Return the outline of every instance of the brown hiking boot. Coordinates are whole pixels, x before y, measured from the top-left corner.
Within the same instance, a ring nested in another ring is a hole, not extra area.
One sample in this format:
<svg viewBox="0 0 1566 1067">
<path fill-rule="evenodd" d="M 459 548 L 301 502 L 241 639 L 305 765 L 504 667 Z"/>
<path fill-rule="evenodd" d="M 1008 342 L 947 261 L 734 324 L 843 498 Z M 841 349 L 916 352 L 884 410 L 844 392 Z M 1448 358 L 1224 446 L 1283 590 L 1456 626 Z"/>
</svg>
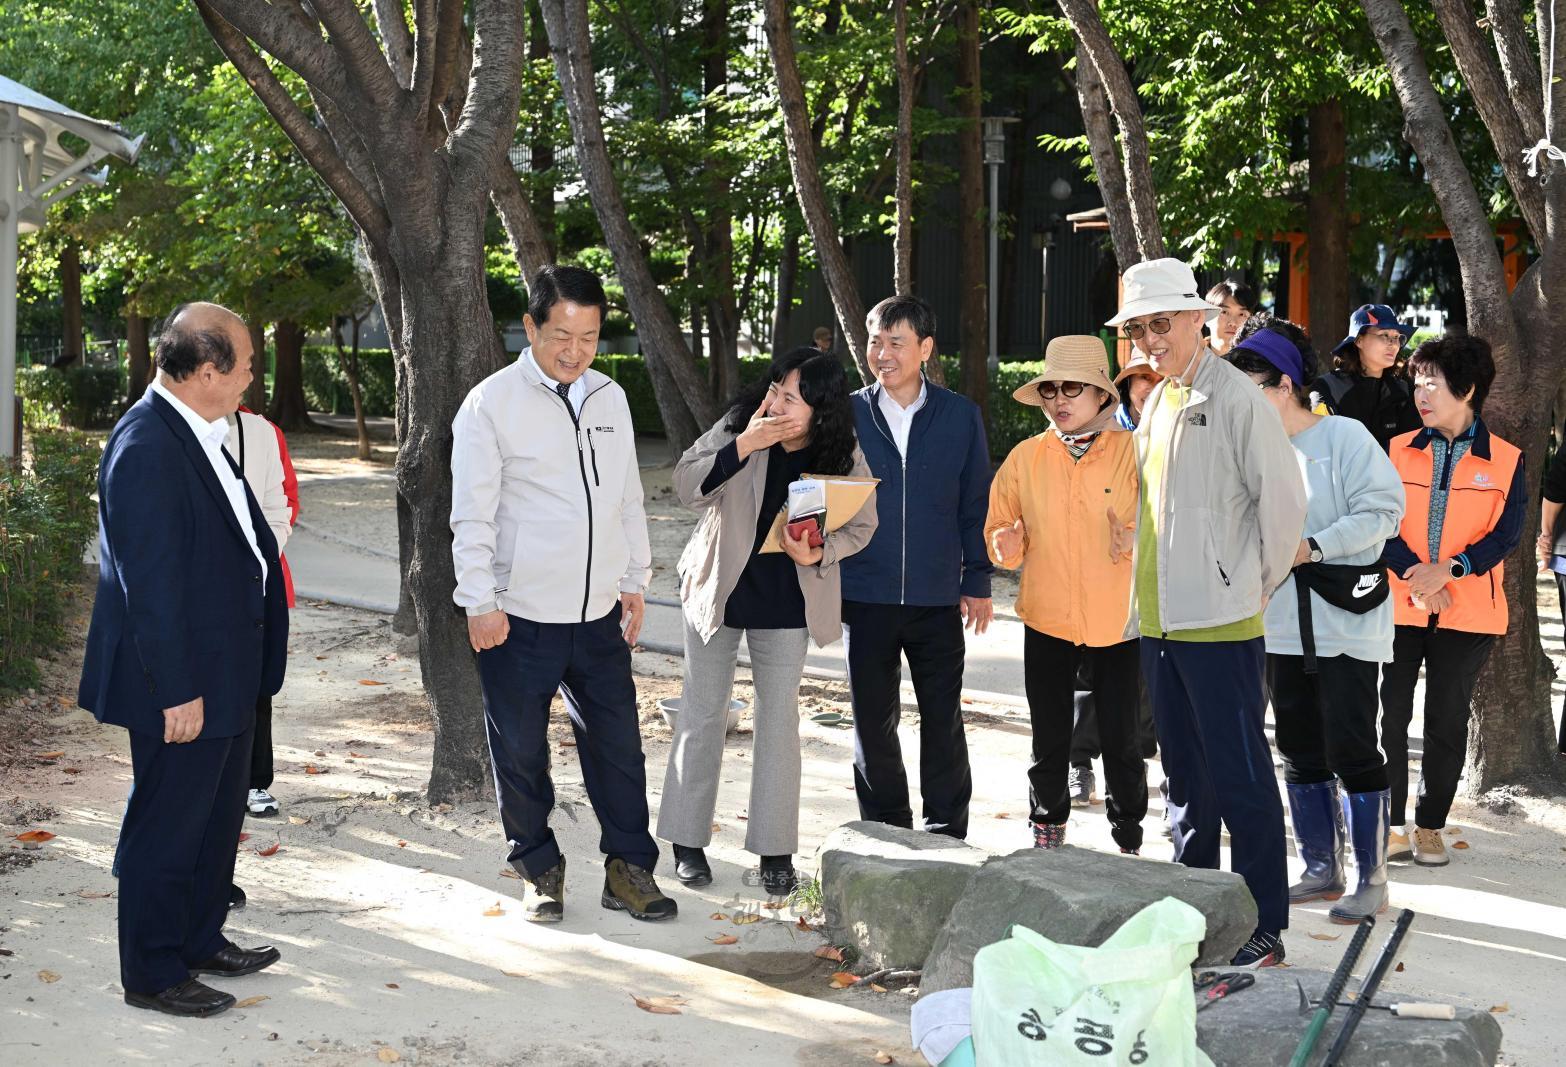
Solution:
<svg viewBox="0 0 1566 1067">
<path fill-rule="evenodd" d="M 564 905 L 565 859 L 564 856 L 556 865 L 535 878 L 526 878 L 529 889 L 525 892 L 524 916 L 528 921 L 542 923 L 554 923 L 562 921 Z"/>
<path fill-rule="evenodd" d="M 1414 862 L 1421 866 L 1444 866 L 1450 862 L 1440 831 L 1420 827 L 1416 827 L 1414 833 L 1413 848 Z"/>
<path fill-rule="evenodd" d="M 605 883 L 601 899 L 602 907 L 613 910 L 625 910 L 638 920 L 655 921 L 673 918 L 677 915 L 677 902 L 662 894 L 649 871 L 617 857 L 607 863 Z"/>
</svg>

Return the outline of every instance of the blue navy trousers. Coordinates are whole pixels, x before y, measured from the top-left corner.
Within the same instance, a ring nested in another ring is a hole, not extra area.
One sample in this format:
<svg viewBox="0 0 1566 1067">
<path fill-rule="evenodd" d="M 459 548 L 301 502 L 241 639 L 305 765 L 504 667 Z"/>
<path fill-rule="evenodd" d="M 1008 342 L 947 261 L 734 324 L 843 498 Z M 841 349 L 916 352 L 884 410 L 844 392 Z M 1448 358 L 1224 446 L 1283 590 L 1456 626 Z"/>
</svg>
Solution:
<svg viewBox="0 0 1566 1067">
<path fill-rule="evenodd" d="M 1199 643 L 1143 637 L 1141 644 L 1143 679 L 1150 692 L 1162 762 L 1167 779 L 1175 861 L 1191 867 L 1219 868 L 1221 828 L 1228 827 L 1232 870 L 1244 878 L 1257 904 L 1259 929 L 1278 933 L 1288 927 L 1287 875 L 1283 813 L 1269 745 L 1265 735 L 1264 640 Z"/>
<path fill-rule="evenodd" d="M 548 720 L 551 703 L 557 689 L 564 698 L 574 732 L 586 791 L 601 827 L 600 849 L 607 860 L 617 858 L 652 871 L 659 853 L 650 833 L 645 771 L 630 653 L 620 630 L 621 609 L 617 605 L 606 617 L 580 624 L 544 624 L 509 615 L 509 632 L 505 643 L 477 654 L 484 697 L 486 726 L 502 824 L 510 846 L 508 860 L 524 877 L 535 878 L 559 863 L 562 855 L 548 821 L 556 800 L 549 768 Z"/>
</svg>

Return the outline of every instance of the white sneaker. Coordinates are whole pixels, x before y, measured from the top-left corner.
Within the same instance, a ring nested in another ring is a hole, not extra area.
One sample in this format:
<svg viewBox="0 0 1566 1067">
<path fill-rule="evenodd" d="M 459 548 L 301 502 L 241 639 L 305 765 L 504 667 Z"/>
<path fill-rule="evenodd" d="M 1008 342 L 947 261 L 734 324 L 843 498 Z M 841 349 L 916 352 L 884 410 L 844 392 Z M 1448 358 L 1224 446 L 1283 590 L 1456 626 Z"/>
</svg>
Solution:
<svg viewBox="0 0 1566 1067">
<path fill-rule="evenodd" d="M 1402 826 L 1390 828 L 1388 838 L 1388 853 L 1387 857 L 1389 861 L 1405 861 L 1413 858 L 1414 854 L 1408 831 L 1408 824 Z"/>
<path fill-rule="evenodd" d="M 260 789 L 250 789 L 248 796 L 247 808 L 250 815 L 258 817 L 266 817 L 278 814 L 280 809 L 279 803 L 268 791 Z"/>
</svg>

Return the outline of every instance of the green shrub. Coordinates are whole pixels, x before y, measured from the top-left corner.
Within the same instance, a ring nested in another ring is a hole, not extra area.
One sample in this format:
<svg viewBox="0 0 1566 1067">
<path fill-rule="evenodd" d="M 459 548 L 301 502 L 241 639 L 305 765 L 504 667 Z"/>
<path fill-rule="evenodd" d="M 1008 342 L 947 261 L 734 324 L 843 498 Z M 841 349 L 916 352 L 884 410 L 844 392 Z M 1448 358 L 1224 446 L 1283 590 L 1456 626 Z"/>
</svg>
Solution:
<svg viewBox="0 0 1566 1067">
<path fill-rule="evenodd" d="M 61 368 L 35 366 L 17 369 L 17 391 L 24 401 L 24 421 L 27 426 L 38 429 L 64 426 L 82 429 L 109 426 L 118 416 L 126 389 L 126 375 L 122 367 L 80 366 Z"/>
<path fill-rule="evenodd" d="M 95 492 L 100 443 L 84 434 L 64 431 L 42 431 L 29 436 L 30 462 L 19 468 L 0 467 L 0 694 L 33 686 L 37 680 L 36 656 L 62 643 L 66 601 L 82 570 L 82 551 L 96 530 Z"/>
<path fill-rule="evenodd" d="M 302 385 L 310 409 L 340 415 L 353 413 L 353 405 L 346 374 L 341 370 L 335 345 L 306 345 L 302 355 Z M 362 397 L 366 416 L 392 416 L 395 412 L 395 365 L 390 349 L 360 348 L 359 362 Z"/>
</svg>

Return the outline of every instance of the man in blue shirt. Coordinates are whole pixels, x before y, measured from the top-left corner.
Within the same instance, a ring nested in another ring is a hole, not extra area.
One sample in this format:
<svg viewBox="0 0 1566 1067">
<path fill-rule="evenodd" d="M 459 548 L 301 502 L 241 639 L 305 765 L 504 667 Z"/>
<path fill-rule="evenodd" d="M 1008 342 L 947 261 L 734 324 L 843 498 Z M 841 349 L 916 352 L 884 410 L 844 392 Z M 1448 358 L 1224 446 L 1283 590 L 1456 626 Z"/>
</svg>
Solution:
<svg viewBox="0 0 1566 1067">
<path fill-rule="evenodd" d="M 924 830 L 965 838 L 972 781 L 960 708 L 966 627 L 983 634 L 993 615 L 990 584 L 993 569 L 982 538 L 992 472 L 981 411 L 971 400 L 926 381 L 923 365 L 934 355 L 936 319 L 930 307 L 914 297 L 898 296 L 881 301 L 868 315 L 868 358 L 878 382 L 853 394 L 858 444 L 877 479 L 878 527 L 867 547 L 842 563 L 843 623 L 855 729 L 855 785 L 862 819 L 912 827 L 910 799 L 899 739 L 901 663 L 907 657 L 920 715 L 920 771 Z"/>
</svg>

